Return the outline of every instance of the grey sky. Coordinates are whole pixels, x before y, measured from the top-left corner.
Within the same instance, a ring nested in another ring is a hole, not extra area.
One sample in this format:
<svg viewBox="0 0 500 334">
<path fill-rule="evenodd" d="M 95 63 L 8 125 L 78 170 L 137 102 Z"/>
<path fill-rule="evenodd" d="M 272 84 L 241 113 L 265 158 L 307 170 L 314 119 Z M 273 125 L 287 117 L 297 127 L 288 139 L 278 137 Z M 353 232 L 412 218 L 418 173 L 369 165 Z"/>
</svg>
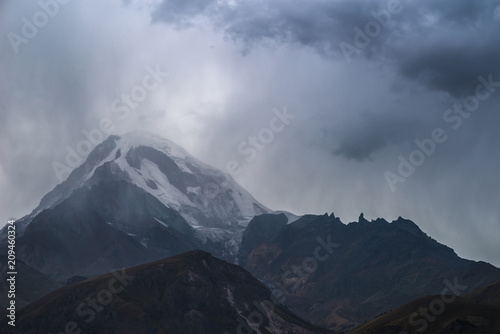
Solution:
<svg viewBox="0 0 500 334">
<path fill-rule="evenodd" d="M 473 112 L 445 114 L 454 104 L 475 93 L 479 76 L 500 83 L 500 1 L 441 0 L 403 1 L 320 0 L 302 1 L 281 0 L 159 1 L 92 1 L 63 3 L 30 39 L 13 47 L 11 32 L 23 37 L 23 17 L 31 21 L 42 9 L 37 2 L 0 1 L 0 220 L 24 215 L 36 206 L 42 196 L 60 182 L 51 164 L 65 162 L 67 146 L 74 150 L 85 137 L 82 131 L 98 129 L 102 118 L 110 118 L 117 134 L 138 129 L 150 130 L 176 142 L 202 160 L 224 170 L 229 161 L 239 161 L 242 172 L 234 177 L 267 207 L 292 211 L 297 214 L 335 212 L 345 223 L 356 219 L 361 211 L 369 219 L 381 217 L 391 220 L 401 216 L 414 220 L 427 234 L 455 249 L 460 256 L 500 264 L 500 200 L 499 115 L 500 87 L 482 100 Z M 418 148 L 414 141 L 430 138 L 435 128 L 442 129 L 446 138 L 404 182 L 389 188 L 384 172 L 398 173 L 399 155 L 406 159 Z M 270 124 L 275 110 L 284 110 L 295 116 L 249 163 L 237 148 Z M 169 74 L 123 117 L 112 111 L 113 103 L 142 84 L 150 69 Z M 347 62 L 340 43 L 358 48 Z M 364 32 L 363 47 L 356 47 L 356 26 Z M 483 87 L 479 93 L 490 93 Z"/>
</svg>

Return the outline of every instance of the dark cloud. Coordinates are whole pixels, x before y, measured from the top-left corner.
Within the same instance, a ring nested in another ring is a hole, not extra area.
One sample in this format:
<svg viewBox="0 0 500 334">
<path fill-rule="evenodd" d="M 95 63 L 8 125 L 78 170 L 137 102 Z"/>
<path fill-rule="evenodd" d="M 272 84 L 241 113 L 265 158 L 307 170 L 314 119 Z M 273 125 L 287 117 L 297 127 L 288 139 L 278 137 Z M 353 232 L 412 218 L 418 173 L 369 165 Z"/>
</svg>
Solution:
<svg viewBox="0 0 500 334">
<path fill-rule="evenodd" d="M 493 14 L 500 1 L 471 2 L 467 0 L 423 1 L 415 2 L 402 0 L 396 3 L 396 14 L 392 14 L 388 25 L 382 28 L 380 34 L 372 38 L 366 48 L 361 49 L 360 54 L 350 55 L 355 59 L 370 59 L 395 72 L 393 85 L 409 86 L 403 81 L 412 82 L 431 91 L 446 92 L 458 100 L 473 92 L 477 84 L 477 77 L 493 74 L 495 78 L 500 78 L 500 20 Z M 176 25 L 192 22 L 202 16 L 211 20 L 215 27 L 240 44 L 246 53 L 262 44 L 270 45 L 287 44 L 310 48 L 332 61 L 344 61 L 344 55 L 338 45 L 343 42 L 355 45 L 353 27 L 364 29 L 367 23 L 375 20 L 373 13 L 388 13 L 390 1 L 322 1 L 318 0 L 301 2 L 282 0 L 269 2 L 259 1 L 193 1 L 188 6 L 185 2 L 165 0 L 153 14 L 154 20 Z M 333 131 L 338 143 L 333 153 L 350 159 L 361 160 L 370 159 L 372 153 L 392 144 L 398 144 L 415 135 L 417 125 L 411 117 L 379 112 L 369 115 L 369 122 L 358 117 L 359 121 L 346 127 L 358 130 L 351 132 Z M 391 126 L 397 118 L 399 123 Z"/>
<path fill-rule="evenodd" d="M 333 137 L 333 142 L 337 137 L 339 141 L 332 153 L 355 161 L 373 160 L 373 154 L 389 145 L 396 145 L 413 140 L 416 135 L 415 131 L 418 126 L 418 121 L 413 121 L 394 114 L 386 113 L 382 115 L 377 115 L 367 112 L 358 114 L 351 120 L 352 124 L 343 124 L 341 128 L 337 127 L 325 130 L 326 137 Z"/>
<path fill-rule="evenodd" d="M 191 1 L 174 0 L 170 1 L 165 1 L 161 3 L 152 15 L 153 22 L 160 20 L 163 20 L 182 28 L 193 26 L 193 20 L 197 17 L 207 12 L 209 8 L 213 8 L 213 4 L 209 1 L 197 0 Z"/>
<path fill-rule="evenodd" d="M 369 11 L 378 9 L 376 2 L 364 3 L 357 1 L 340 2 L 336 1 L 327 2 L 323 1 L 297 2 L 289 0 L 280 0 L 271 2 L 263 1 L 194 1 L 187 4 L 181 1 L 167 0 L 162 2 L 158 8 L 152 15 L 154 22 L 160 21 L 179 26 L 194 22 L 197 17 L 204 16 L 212 20 L 216 27 L 223 30 L 230 38 L 242 43 L 245 49 L 258 44 L 273 41 L 281 43 L 289 43 L 311 47 L 323 54 L 338 54 L 339 37 L 349 39 L 352 28 L 356 25 L 364 24 L 372 18 Z"/>
<path fill-rule="evenodd" d="M 463 94 L 479 74 L 500 73 L 499 57 L 500 53 L 500 19 L 493 14 L 500 1 L 483 1 L 455 0 L 435 1 L 430 0 L 415 2 L 400 0 L 396 14 L 391 14 L 390 23 L 379 32 L 361 52 L 364 57 L 373 58 L 394 66 L 402 77 L 417 81 L 431 89 L 447 91 L 455 95 Z M 322 55 L 339 60 L 345 56 L 338 45 L 342 42 L 354 45 L 354 26 L 364 30 L 367 23 L 374 20 L 373 13 L 387 12 L 390 1 L 369 1 L 365 0 L 343 1 L 322 1 L 318 0 L 299 2 L 289 0 L 265 1 L 196 1 L 188 2 L 165 0 L 153 14 L 154 22 L 160 21 L 183 26 L 201 16 L 211 19 L 216 27 L 241 44 L 246 52 L 260 43 L 288 43 L 312 48 Z"/>
<path fill-rule="evenodd" d="M 426 85 L 431 89 L 442 90 L 446 91 L 457 97 L 463 97 L 474 92 L 478 76 L 487 77 L 490 73 L 496 78 L 500 77 L 500 64 L 498 60 L 500 56 L 500 41 L 497 38 L 489 40 L 486 44 L 479 43 L 475 41 L 460 41 L 460 43 L 455 43 L 449 40 L 445 40 L 435 45 L 422 46 L 417 54 L 405 50 L 400 53 L 401 57 L 398 66 L 399 72 L 403 77 L 414 80 Z"/>
</svg>

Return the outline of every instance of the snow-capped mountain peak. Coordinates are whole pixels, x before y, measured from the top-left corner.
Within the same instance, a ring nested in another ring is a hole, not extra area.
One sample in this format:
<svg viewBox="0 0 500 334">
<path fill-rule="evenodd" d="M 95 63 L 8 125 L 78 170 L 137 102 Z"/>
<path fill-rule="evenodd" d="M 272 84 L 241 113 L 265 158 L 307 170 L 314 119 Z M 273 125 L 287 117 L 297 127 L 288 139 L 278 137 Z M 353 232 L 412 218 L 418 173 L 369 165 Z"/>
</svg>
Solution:
<svg viewBox="0 0 500 334">
<path fill-rule="evenodd" d="M 34 210 L 32 215 L 56 205 L 69 197 L 74 190 L 84 187 L 88 188 L 100 182 L 120 180 L 133 184 L 155 197 L 166 206 L 179 212 L 190 225 L 202 227 L 230 227 L 245 226 L 248 221 L 256 215 L 271 211 L 258 202 L 227 173 L 218 170 L 196 159 L 180 146 L 171 141 L 149 132 L 135 131 L 120 136 L 112 135 L 91 152 L 84 163 L 73 171 L 68 178 L 42 199 L 39 207 Z"/>
</svg>

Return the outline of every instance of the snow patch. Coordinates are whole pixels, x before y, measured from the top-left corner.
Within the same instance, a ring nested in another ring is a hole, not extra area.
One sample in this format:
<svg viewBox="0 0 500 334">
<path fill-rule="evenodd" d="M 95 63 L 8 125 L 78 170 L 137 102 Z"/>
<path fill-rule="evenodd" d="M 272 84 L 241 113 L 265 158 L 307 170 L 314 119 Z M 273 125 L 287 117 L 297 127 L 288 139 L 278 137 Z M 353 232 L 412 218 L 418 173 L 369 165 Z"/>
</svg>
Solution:
<svg viewBox="0 0 500 334">
<path fill-rule="evenodd" d="M 195 174 L 181 161 L 176 161 L 176 159 L 173 160 L 177 163 L 177 164 L 180 169 L 185 172 L 189 174 Z"/>
<path fill-rule="evenodd" d="M 235 307 L 234 297 L 230 289 L 228 288 L 230 287 L 226 287 L 226 291 L 227 299 L 231 306 Z"/>
<path fill-rule="evenodd" d="M 187 189 L 186 187 L 187 193 L 191 193 L 198 194 L 201 192 L 201 187 L 199 186 L 193 187 L 189 187 L 188 185 Z"/>
<path fill-rule="evenodd" d="M 154 218 L 155 220 L 163 226 L 167 228 L 169 227 L 168 224 L 167 224 L 164 222 L 156 218 Z"/>
</svg>

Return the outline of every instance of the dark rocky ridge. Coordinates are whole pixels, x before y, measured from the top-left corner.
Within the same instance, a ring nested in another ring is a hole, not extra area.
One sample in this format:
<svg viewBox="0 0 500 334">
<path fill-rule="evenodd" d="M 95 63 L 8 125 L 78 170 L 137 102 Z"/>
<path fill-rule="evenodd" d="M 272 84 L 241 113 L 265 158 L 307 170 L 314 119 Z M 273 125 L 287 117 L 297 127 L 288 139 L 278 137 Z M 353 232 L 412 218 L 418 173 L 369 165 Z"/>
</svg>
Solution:
<svg viewBox="0 0 500 334">
<path fill-rule="evenodd" d="M 242 248 L 240 255 L 246 268 L 256 277 L 276 288 L 278 293 L 292 311 L 316 324 L 338 330 L 346 330 L 389 310 L 422 296 L 440 293 L 444 286 L 444 280 L 452 281 L 456 278 L 460 284 L 467 285 L 467 291 L 495 282 L 500 281 L 500 269 L 483 262 L 471 261 L 459 258 L 452 249 L 439 243 L 425 234 L 413 222 L 401 218 L 390 223 L 382 219 L 367 221 L 362 215 L 357 223 L 344 224 L 332 214 L 320 216 L 307 215 L 291 224 L 276 229 L 272 236 L 258 232 L 249 233 L 265 223 L 266 218 L 272 226 L 274 218 L 262 217 L 251 221 L 241 243 L 255 245 L 252 249 Z"/>
<path fill-rule="evenodd" d="M 18 311 L 16 331 L 20 333 L 63 333 L 65 328 L 79 329 L 84 333 L 160 333 L 194 334 L 247 333 L 253 328 L 263 333 L 294 333 L 298 334 L 329 333 L 329 331 L 314 326 L 297 317 L 279 305 L 270 304 L 271 294 L 261 283 L 240 267 L 220 260 L 202 251 L 193 251 L 171 258 L 127 269 L 117 274 L 107 274 L 59 289 L 34 302 Z M 88 300 L 93 300 L 97 307 L 93 309 L 89 306 Z M 0 328 L 6 329 L 5 321 L 1 323 Z M 110 293 L 98 292 L 114 290 Z M 271 305 L 267 309 L 263 305 Z M 261 310 L 255 305 L 261 305 Z"/>
</svg>

